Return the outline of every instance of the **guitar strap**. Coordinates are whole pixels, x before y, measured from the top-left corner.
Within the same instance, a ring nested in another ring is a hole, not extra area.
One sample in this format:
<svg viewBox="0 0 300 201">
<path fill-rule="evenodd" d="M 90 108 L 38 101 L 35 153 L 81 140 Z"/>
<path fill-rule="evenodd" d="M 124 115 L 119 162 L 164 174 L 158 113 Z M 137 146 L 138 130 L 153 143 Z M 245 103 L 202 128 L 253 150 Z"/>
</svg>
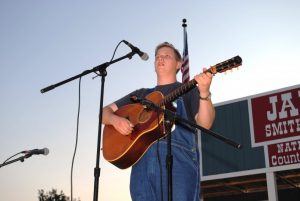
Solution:
<svg viewBox="0 0 300 201">
<path fill-rule="evenodd" d="M 155 88 L 150 88 L 146 89 L 146 95 L 147 95 L 155 91 Z"/>
</svg>

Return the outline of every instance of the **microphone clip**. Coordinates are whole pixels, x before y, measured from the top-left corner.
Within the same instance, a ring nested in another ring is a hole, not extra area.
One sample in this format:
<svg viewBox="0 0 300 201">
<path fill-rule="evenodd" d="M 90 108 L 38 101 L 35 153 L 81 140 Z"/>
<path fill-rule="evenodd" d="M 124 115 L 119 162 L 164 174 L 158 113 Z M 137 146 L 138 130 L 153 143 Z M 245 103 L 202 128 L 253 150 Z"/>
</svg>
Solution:
<svg viewBox="0 0 300 201">
<path fill-rule="evenodd" d="M 131 96 L 130 98 L 132 102 L 139 103 L 143 105 L 145 109 L 149 110 L 153 110 L 156 111 L 161 109 L 160 107 L 151 101 L 144 98 L 139 97 L 135 96 Z"/>
</svg>

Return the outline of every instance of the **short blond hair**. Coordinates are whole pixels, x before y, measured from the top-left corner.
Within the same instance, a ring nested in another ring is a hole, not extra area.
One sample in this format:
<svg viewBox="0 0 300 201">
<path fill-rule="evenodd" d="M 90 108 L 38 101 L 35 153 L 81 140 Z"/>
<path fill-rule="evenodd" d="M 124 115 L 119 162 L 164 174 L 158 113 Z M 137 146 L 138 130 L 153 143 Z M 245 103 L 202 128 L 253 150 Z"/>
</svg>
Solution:
<svg viewBox="0 0 300 201">
<path fill-rule="evenodd" d="M 175 54 L 175 59 L 178 61 L 182 61 L 182 58 L 180 53 L 179 52 L 171 43 L 167 42 L 164 42 L 158 45 L 157 46 L 155 50 L 155 56 L 156 56 L 159 49 L 164 47 L 168 47 L 172 49 L 173 49 L 173 50 Z"/>
</svg>

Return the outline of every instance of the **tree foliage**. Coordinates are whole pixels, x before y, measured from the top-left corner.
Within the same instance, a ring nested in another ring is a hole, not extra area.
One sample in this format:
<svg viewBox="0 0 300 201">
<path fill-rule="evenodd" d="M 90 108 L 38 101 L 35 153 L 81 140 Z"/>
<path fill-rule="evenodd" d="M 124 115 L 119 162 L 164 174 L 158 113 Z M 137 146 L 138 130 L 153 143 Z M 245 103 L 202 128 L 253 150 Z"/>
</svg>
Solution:
<svg viewBox="0 0 300 201">
<path fill-rule="evenodd" d="M 46 192 L 42 189 L 40 189 L 39 191 L 38 189 L 39 198 L 38 196 L 39 201 L 70 201 L 70 198 L 63 193 L 63 191 L 60 191 L 59 195 L 56 189 L 52 189 L 51 191 Z M 80 199 L 76 200 L 76 199 L 72 201 L 80 201 Z"/>
</svg>

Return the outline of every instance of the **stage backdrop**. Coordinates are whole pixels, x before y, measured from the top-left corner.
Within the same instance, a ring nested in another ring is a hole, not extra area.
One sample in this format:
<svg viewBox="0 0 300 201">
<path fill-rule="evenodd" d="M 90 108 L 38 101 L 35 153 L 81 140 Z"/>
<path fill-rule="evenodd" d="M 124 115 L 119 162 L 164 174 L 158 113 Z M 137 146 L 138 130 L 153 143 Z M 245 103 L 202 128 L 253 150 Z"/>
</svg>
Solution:
<svg viewBox="0 0 300 201">
<path fill-rule="evenodd" d="M 216 119 L 211 130 L 216 132 L 243 145 L 241 149 L 236 149 L 225 143 L 205 133 L 201 133 L 200 142 L 202 165 L 201 174 L 203 180 L 207 180 L 262 173 L 269 171 L 275 171 L 300 168 L 300 85 L 296 85 L 264 93 L 222 103 L 215 105 L 216 109 Z"/>
</svg>

